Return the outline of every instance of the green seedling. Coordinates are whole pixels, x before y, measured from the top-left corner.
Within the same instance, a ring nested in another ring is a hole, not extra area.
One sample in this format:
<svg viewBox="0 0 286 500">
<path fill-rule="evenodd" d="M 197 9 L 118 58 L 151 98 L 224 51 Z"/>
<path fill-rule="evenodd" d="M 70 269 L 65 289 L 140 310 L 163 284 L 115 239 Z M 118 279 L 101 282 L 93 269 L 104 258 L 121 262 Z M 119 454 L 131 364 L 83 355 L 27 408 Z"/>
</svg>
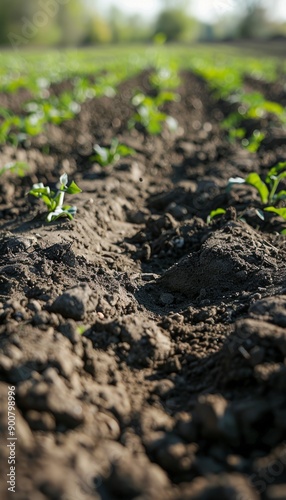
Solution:
<svg viewBox="0 0 286 500">
<path fill-rule="evenodd" d="M 81 109 L 79 104 L 74 101 L 72 94 L 66 92 L 57 97 L 53 96 L 48 99 L 39 99 L 36 101 L 32 101 L 26 104 L 25 110 L 29 113 L 27 127 L 40 127 L 40 131 L 46 123 L 52 123 L 58 125 L 65 121 L 73 118 Z M 33 131 L 27 130 L 28 135 L 33 135 Z"/>
<path fill-rule="evenodd" d="M 13 114 L 9 111 L 3 108 L 0 108 L 0 116 L 2 119 L 0 126 L 0 144 L 4 144 L 10 142 L 17 145 L 16 135 L 13 130 L 18 130 L 21 125 L 21 118 Z"/>
<path fill-rule="evenodd" d="M 281 217 L 285 220 L 286 220 L 286 208 L 278 208 L 271 206 L 264 208 L 264 211 L 269 212 L 275 213 L 277 215 Z M 286 235 L 286 229 L 284 229 L 279 233 L 282 235 Z"/>
<path fill-rule="evenodd" d="M 61 217 L 68 217 L 71 221 L 75 215 L 77 210 L 76 206 L 64 205 L 64 200 L 65 194 L 76 194 L 82 192 L 82 191 L 73 180 L 68 187 L 68 177 L 65 172 L 60 178 L 58 186 L 56 191 L 51 191 L 49 187 L 44 185 L 43 183 L 34 184 L 32 188 L 29 193 L 37 198 L 41 198 L 46 205 L 48 210 L 47 221 L 50 222 L 54 221 Z"/>
<path fill-rule="evenodd" d="M 90 327 L 90 325 L 80 325 L 77 327 L 77 331 L 79 335 L 84 335 L 84 334 Z"/>
<path fill-rule="evenodd" d="M 136 94 L 132 100 L 132 104 L 137 108 L 137 112 L 129 123 L 130 128 L 134 127 L 136 123 L 140 123 L 151 135 L 156 135 L 162 132 L 164 122 L 172 132 L 177 129 L 178 125 L 177 121 L 172 117 L 163 112 L 158 108 L 164 104 L 164 103 L 178 100 L 178 95 L 172 92 L 165 91 L 167 92 L 161 92 L 155 97 L 147 96 L 141 93 Z"/>
<path fill-rule="evenodd" d="M 180 79 L 178 74 L 177 69 L 174 65 L 170 64 L 170 66 L 160 67 L 155 72 L 151 74 L 149 80 L 152 87 L 160 91 L 163 91 L 167 89 L 176 89 L 180 83 Z"/>
<path fill-rule="evenodd" d="M 121 157 L 129 156 L 135 154 L 135 150 L 123 144 L 120 144 L 117 139 L 113 139 L 110 148 L 101 146 L 97 144 L 94 147 L 96 154 L 91 157 L 91 160 L 96 162 L 103 167 L 117 163 Z"/>
<path fill-rule="evenodd" d="M 242 146 L 249 151 L 253 153 L 257 152 L 259 150 L 261 143 L 265 138 L 265 134 L 259 130 L 255 130 L 252 135 L 248 138 L 246 138 L 246 131 L 244 128 L 240 128 L 230 127 L 226 126 L 228 120 L 225 120 L 223 127 L 224 128 L 228 129 L 228 133 L 229 141 L 232 143 L 236 142 L 237 140 L 240 141 Z"/>
<path fill-rule="evenodd" d="M 115 87 L 118 85 L 121 80 L 121 76 L 115 72 L 114 73 L 110 73 L 97 77 L 95 83 L 93 83 L 87 78 L 77 78 L 74 83 L 74 97 L 76 101 L 82 103 L 91 98 L 96 97 L 104 96 L 112 98 L 116 95 L 116 91 Z"/>
<path fill-rule="evenodd" d="M 286 199 L 286 190 L 277 191 L 279 184 L 282 179 L 286 178 L 286 162 L 281 162 L 275 166 L 270 169 L 266 177 L 264 182 L 258 174 L 254 172 L 251 173 L 244 179 L 240 177 L 232 178 L 229 179 L 227 187 L 227 192 L 231 189 L 233 185 L 238 184 L 247 184 L 252 186 L 258 191 L 261 201 L 263 205 L 267 205 L 275 203 L 281 200 Z"/>
<path fill-rule="evenodd" d="M 242 72 L 238 69 L 233 66 L 223 67 L 219 67 L 216 65 L 211 64 L 207 64 L 202 60 L 198 60 L 195 66 L 195 70 L 198 75 L 203 77 L 208 83 L 217 98 L 222 98 L 226 99 L 232 94 L 236 95 L 241 93 L 243 85 L 243 81 Z"/>
<path fill-rule="evenodd" d="M 24 176 L 26 172 L 30 168 L 28 164 L 24 162 L 9 162 L 11 163 L 7 163 L 4 167 L 0 169 L 0 176 L 3 174 L 8 171 L 20 177 L 24 177 Z"/>
<path fill-rule="evenodd" d="M 216 217 L 220 215 L 222 215 L 226 213 L 226 210 L 222 208 L 218 208 L 216 209 L 211 211 L 207 218 L 207 224 L 210 224 L 212 220 Z"/>
<path fill-rule="evenodd" d="M 256 153 L 259 149 L 262 142 L 265 138 L 265 133 L 262 132 L 258 130 L 255 130 L 249 139 L 243 138 L 242 140 L 242 144 L 246 149 L 252 153 Z"/>
</svg>

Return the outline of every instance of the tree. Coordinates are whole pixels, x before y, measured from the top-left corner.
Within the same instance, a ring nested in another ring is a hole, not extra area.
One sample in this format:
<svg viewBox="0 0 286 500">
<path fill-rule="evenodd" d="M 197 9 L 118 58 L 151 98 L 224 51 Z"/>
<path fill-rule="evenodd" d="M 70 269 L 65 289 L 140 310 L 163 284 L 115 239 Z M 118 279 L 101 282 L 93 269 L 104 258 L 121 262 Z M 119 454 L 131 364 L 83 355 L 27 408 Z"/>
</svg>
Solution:
<svg viewBox="0 0 286 500">
<path fill-rule="evenodd" d="M 265 10 L 257 5 L 251 5 L 248 11 L 246 16 L 242 19 L 238 26 L 238 35 L 243 38 L 255 38 L 264 37 L 269 34 L 269 27 L 265 12 Z M 256 2 L 257 4 L 260 2 Z"/>
<path fill-rule="evenodd" d="M 22 37 L 22 32 L 23 18 L 29 18 L 33 2 L 31 0 L 27 0 L 24 2 L 21 0 L 14 0 L 12 6 L 10 2 L 6 1 L 1 2 L 0 7 L 0 44 L 7 45 L 9 44 L 9 33 L 12 33 L 16 36 Z"/>
<path fill-rule="evenodd" d="M 104 19 L 97 15 L 93 15 L 89 20 L 86 27 L 86 33 L 82 44 L 104 43 L 108 43 L 112 41 L 112 34 L 111 29 L 108 23 Z"/>
<path fill-rule="evenodd" d="M 178 41 L 183 40 L 188 33 L 187 32 L 191 30 L 193 26 L 192 20 L 186 15 L 184 11 L 176 8 L 164 10 L 160 13 L 155 25 L 155 34 L 162 33 L 166 36 L 166 41 Z"/>
<path fill-rule="evenodd" d="M 82 4 L 80 0 L 69 0 L 68 4 L 59 5 L 59 9 L 57 17 L 57 23 L 60 29 L 61 37 L 60 43 L 63 45 L 74 45 L 80 43 L 84 39 L 85 33 L 88 17 L 87 11 L 83 9 Z"/>
</svg>

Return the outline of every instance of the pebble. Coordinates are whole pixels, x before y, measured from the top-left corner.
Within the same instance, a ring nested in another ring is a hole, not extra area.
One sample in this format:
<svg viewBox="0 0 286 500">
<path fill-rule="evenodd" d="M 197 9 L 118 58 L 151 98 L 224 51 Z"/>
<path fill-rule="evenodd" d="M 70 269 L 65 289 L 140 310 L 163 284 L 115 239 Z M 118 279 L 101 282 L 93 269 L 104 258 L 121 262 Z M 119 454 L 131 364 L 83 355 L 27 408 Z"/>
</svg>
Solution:
<svg viewBox="0 0 286 500">
<path fill-rule="evenodd" d="M 87 310 L 87 306 L 92 293 L 91 288 L 86 284 L 76 286 L 68 290 L 58 297 L 56 299 L 50 307 L 50 311 L 61 314 L 64 318 L 70 318 L 76 320 L 83 320 Z"/>
</svg>

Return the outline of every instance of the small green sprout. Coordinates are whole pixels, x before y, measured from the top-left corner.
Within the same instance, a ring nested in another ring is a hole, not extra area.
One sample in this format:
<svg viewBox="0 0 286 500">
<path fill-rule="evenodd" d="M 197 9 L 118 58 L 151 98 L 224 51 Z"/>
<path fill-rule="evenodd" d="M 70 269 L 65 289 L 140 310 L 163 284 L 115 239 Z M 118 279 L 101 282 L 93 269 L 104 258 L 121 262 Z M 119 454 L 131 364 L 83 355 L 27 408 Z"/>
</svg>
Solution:
<svg viewBox="0 0 286 500">
<path fill-rule="evenodd" d="M 29 166 L 26 162 L 11 162 L 4 165 L 5 166 L 0 169 L 0 176 L 6 172 L 8 171 L 15 174 L 20 177 L 24 177 L 25 174 L 27 170 L 29 170 L 30 167 Z"/>
<path fill-rule="evenodd" d="M 252 153 L 256 153 L 259 149 L 262 142 L 265 138 L 265 133 L 264 133 L 258 130 L 254 130 L 254 131 L 250 138 L 248 139 L 244 138 L 242 141 L 242 145 L 249 151 Z"/>
<path fill-rule="evenodd" d="M 262 204 L 265 205 L 276 203 L 280 200 L 286 199 L 286 190 L 282 190 L 277 193 L 278 185 L 282 179 L 286 178 L 286 162 L 281 162 L 269 170 L 264 183 L 258 173 L 252 172 L 244 179 L 240 177 L 232 178 L 229 179 L 227 187 L 227 192 L 231 189 L 233 185 L 238 184 L 247 184 L 255 187 L 258 192 L 261 199 Z"/>
<path fill-rule="evenodd" d="M 226 210 L 222 208 L 218 208 L 216 209 L 211 211 L 207 218 L 207 224 L 211 224 L 210 223 L 213 219 L 219 215 L 222 215 L 226 213 Z"/>
<path fill-rule="evenodd" d="M 44 185 L 43 183 L 34 184 L 32 188 L 29 193 L 37 198 L 41 198 L 46 205 L 48 210 L 47 221 L 50 222 L 54 221 L 61 217 L 68 217 L 71 221 L 75 215 L 77 210 L 76 206 L 64 205 L 64 198 L 65 194 L 76 194 L 82 192 L 82 191 L 73 180 L 68 187 L 68 177 L 65 172 L 60 178 L 57 191 L 51 191 L 49 187 Z"/>
<path fill-rule="evenodd" d="M 160 93 L 155 97 L 147 96 L 142 93 L 137 93 L 132 100 L 132 104 L 137 108 L 137 112 L 129 122 L 129 127 L 133 128 L 136 123 L 140 123 L 151 135 L 156 135 L 162 132 L 164 122 L 168 125 L 169 130 L 173 131 L 177 130 L 178 126 L 177 120 L 163 112 L 158 108 L 167 102 L 179 100 L 179 96 L 173 92 L 165 91 Z"/>
<path fill-rule="evenodd" d="M 164 91 L 177 88 L 180 83 L 180 79 L 177 70 L 177 68 L 170 64 L 169 67 L 162 67 L 158 68 L 155 72 L 151 74 L 149 80 L 152 87 L 160 91 Z"/>
<path fill-rule="evenodd" d="M 84 335 L 86 331 L 90 328 L 90 325 L 86 325 L 82 324 L 84 325 L 78 325 L 77 327 L 77 331 L 79 335 Z"/>
<path fill-rule="evenodd" d="M 119 161 L 120 158 L 135 154 L 135 150 L 123 144 L 120 144 L 117 139 L 113 139 L 110 148 L 99 146 L 97 143 L 94 147 L 96 154 L 91 157 L 91 161 L 96 161 L 99 165 L 103 167 L 114 164 Z"/>
</svg>

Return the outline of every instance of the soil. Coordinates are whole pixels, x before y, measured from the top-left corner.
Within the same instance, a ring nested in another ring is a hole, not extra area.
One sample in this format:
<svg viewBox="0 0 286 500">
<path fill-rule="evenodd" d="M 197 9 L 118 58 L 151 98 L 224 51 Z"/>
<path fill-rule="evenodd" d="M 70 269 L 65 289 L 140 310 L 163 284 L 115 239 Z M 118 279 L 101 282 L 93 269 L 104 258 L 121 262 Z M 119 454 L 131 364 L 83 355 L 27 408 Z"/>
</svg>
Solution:
<svg viewBox="0 0 286 500">
<path fill-rule="evenodd" d="M 150 136 L 140 129 L 127 129 L 132 112 L 129 102 L 135 88 L 151 93 L 146 72 L 122 84 L 115 98 L 95 98 L 82 105 L 80 115 L 58 127 L 49 125 L 44 133 L 15 150 L 8 145 L 1 148 L 1 164 L 16 160 L 28 162 L 32 170 L 22 179 L 6 174 L 1 177 L 0 196 L 0 418 L 3 440 L 1 447 L 2 460 L 1 498 L 11 498 L 7 490 L 7 387 L 16 386 L 16 498 L 20 500 L 214 500 L 281 500 L 286 498 L 286 365 L 286 262 L 285 237 L 279 235 L 286 222 L 270 213 L 264 222 L 257 216 L 258 196 L 251 187 L 239 187 L 226 194 L 225 187 L 230 176 L 244 176 L 253 170 L 264 175 L 271 166 L 286 159 L 285 131 L 273 116 L 248 125 L 267 133 L 257 154 L 250 153 L 238 144 L 231 144 L 219 124 L 230 108 L 227 102 L 216 101 L 201 78 L 184 71 L 179 91 L 181 101 L 167 104 L 166 111 L 179 121 L 178 131 L 171 133 L 166 127 L 159 137 Z M 63 171 L 82 188 L 83 193 L 70 199 L 79 209 L 74 221 L 63 219 L 47 224 L 42 203 L 25 195 L 35 181 L 54 186 Z M 114 136 L 137 151 L 135 155 L 104 169 L 89 160 L 94 144 L 108 145 Z M 280 85 L 256 82 L 249 78 L 244 85 L 271 95 L 273 85 L 273 99 L 285 98 Z M 205 221 L 212 208 L 226 207 L 226 214 L 209 225 Z M 16 108 L 28 97 L 23 90 L 14 96 Z M 4 94 L 0 102 L 9 102 Z"/>
</svg>

